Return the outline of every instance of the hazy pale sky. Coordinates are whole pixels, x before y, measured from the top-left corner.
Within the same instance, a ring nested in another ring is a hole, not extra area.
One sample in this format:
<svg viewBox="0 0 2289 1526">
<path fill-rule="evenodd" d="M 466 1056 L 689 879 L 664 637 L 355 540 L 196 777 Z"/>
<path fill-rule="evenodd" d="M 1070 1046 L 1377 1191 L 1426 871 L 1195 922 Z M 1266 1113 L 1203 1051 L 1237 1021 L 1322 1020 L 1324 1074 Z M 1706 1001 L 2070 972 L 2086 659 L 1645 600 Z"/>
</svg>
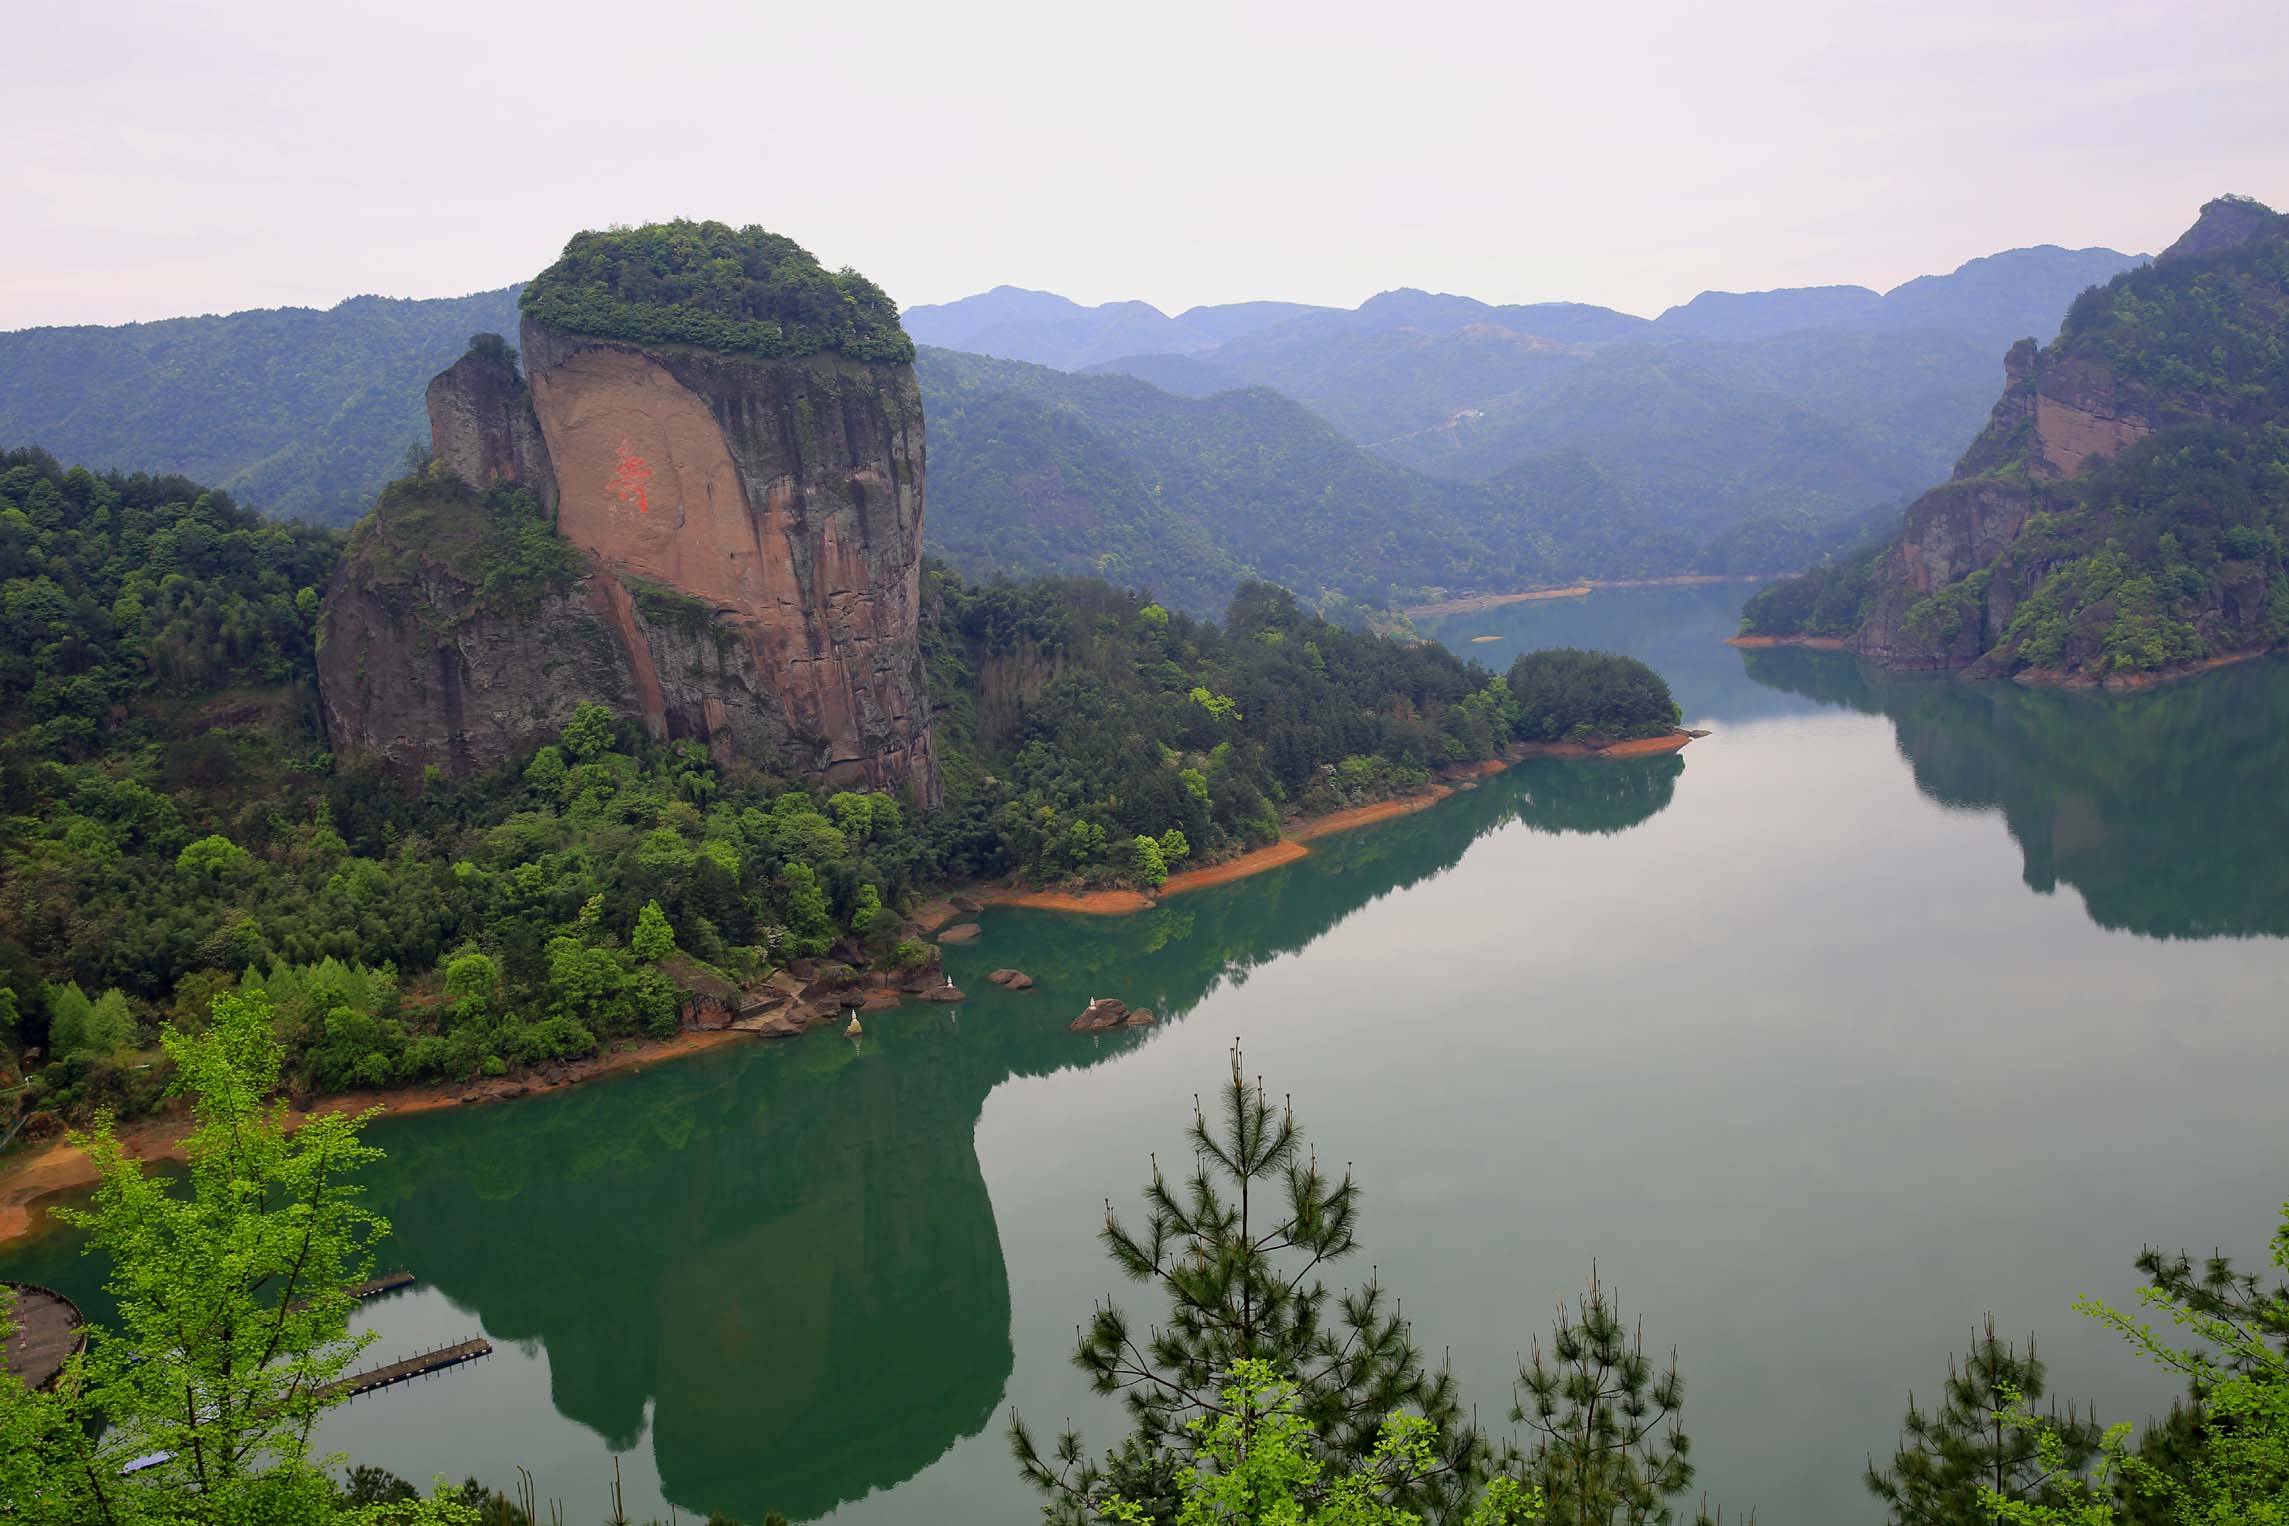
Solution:
<svg viewBox="0 0 2289 1526">
<path fill-rule="evenodd" d="M 1463 292 L 1493 301 L 1586 300 L 1650 314 L 1700 291 L 1849 281 L 1882 287 L 2001 248 L 2044 242 L 2157 251 L 2221 190 L 2289 205 L 2289 8 L 2282 0 L 1891 0 L 1467 4 L 908 4 L 882 0 L 551 1 L 131 0 L 56 5 L 0 0 L 11 63 L 0 160 L 0 328 L 484 290 L 536 272 L 578 228 L 683 215 L 762 224 L 874 277 L 903 305 L 946 300 L 1003 282 L 1164 307 L 1274 297 L 1349 305 L 1398 284 Z"/>
</svg>

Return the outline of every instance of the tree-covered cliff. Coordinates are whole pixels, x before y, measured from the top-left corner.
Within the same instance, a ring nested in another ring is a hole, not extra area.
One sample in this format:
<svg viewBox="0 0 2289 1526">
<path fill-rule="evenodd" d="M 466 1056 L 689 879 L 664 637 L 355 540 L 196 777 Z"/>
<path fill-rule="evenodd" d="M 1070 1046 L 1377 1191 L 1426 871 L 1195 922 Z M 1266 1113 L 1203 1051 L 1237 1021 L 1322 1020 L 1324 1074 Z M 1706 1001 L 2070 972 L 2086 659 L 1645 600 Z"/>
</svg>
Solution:
<svg viewBox="0 0 2289 1526">
<path fill-rule="evenodd" d="M 1894 544 L 1759 593 L 1743 614 L 1747 635 L 1847 637 L 1854 650 L 1895 667 L 1971 667 L 1990 674 L 2031 671 L 2104 681 L 2131 679 L 2274 646 L 2289 630 L 2289 219 L 2238 197 L 2209 204 L 2194 228 L 2151 266 L 2127 272 L 2077 298 L 2056 341 L 2043 348 L 2024 340 L 2008 358 L 2008 387 L 1950 481 L 1912 504 Z"/>
<path fill-rule="evenodd" d="M 342 563 L 339 533 L 272 524 L 185 480 L 95 475 L 28 452 L 0 457 L 0 599 L 11 655 L 0 667 L 0 1048 L 50 1050 L 33 1103 L 69 1111 L 149 1103 L 159 1079 L 135 1053 L 159 1018 L 200 1014 L 216 991 L 261 986 L 278 1013 L 296 1083 L 318 1089 L 501 1072 L 676 1028 L 679 993 L 753 980 L 787 962 L 928 964 L 901 915 L 927 887 L 1004 874 L 1085 884 L 1139 883 L 1271 840 L 1285 816 L 1380 799 L 1526 737 L 1612 727 L 1602 701 L 1673 714 L 1659 680 L 1629 664 L 1591 685 L 1514 701 L 1505 681 L 1440 649 L 1340 630 L 1269 586 L 1248 587 L 1221 625 L 1202 622 L 1094 581 L 968 584 L 940 567 L 927 570 L 920 637 L 942 736 L 946 803 L 933 811 L 890 792 L 831 788 L 762 757 L 661 740 L 573 693 L 557 733 L 466 776 L 394 773 L 330 751 L 319 709 L 319 588 Z M 477 489 L 432 472 L 389 490 L 356 558 L 376 600 L 450 562 L 474 612 L 501 632 L 536 623 L 589 571 L 518 487 Z"/>
</svg>

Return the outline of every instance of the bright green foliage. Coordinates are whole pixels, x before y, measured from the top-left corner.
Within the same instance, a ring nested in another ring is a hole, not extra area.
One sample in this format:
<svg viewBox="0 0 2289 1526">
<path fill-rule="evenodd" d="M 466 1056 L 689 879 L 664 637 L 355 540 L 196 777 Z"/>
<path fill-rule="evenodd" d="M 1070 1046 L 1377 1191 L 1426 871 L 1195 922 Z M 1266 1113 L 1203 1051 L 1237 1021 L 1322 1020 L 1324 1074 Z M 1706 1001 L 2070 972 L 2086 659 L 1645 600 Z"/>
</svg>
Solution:
<svg viewBox="0 0 2289 1526">
<path fill-rule="evenodd" d="M 1197 1112 L 1189 1133 L 1196 1164 L 1181 1185 L 1154 1167 L 1143 1226 L 1133 1230 L 1109 1211 L 1101 1238 L 1118 1270 L 1169 1300 L 1166 1320 L 1137 1331 L 1116 1304 L 1099 1305 L 1081 1336 L 1074 1357 L 1099 1393 L 1120 1394 L 1134 1424 L 1131 1436 L 1100 1463 L 1089 1460 L 1078 1432 L 1064 1431 L 1048 1457 L 1013 1412 L 1009 1437 L 1022 1472 L 1044 1495 L 1049 1520 L 1080 1523 L 1115 1495 L 1160 1521 L 1175 1517 L 1183 1492 L 1182 1471 L 1205 1474 L 1203 1447 L 1236 1439 L 1213 1423 L 1229 1411 L 1221 1388 L 1245 1361 L 1259 1380 L 1277 1372 L 1297 1375 L 1283 1399 L 1295 1417 L 1281 1434 L 1332 1474 L 1377 1468 L 1386 1417 L 1401 1409 L 1419 1418 L 1402 1432 L 1407 1466 L 1379 1481 L 1386 1505 L 1458 1518 L 1492 1464 L 1487 1442 L 1469 1423 L 1448 1372 L 1428 1370 L 1407 1326 L 1374 1280 L 1339 1296 L 1317 1273 L 1355 1253 L 1359 1189 L 1349 1174 L 1330 1180 L 1305 1148 L 1293 1114 L 1244 1077 L 1236 1048 L 1215 1124 Z"/>
<path fill-rule="evenodd" d="M 639 913 L 631 939 L 631 950 L 639 961 L 650 963 L 669 957 L 677 950 L 673 930 L 658 902 L 649 899 Z M 875 909 L 879 910 L 879 898 L 877 894 Z"/>
<path fill-rule="evenodd" d="M 527 284 L 518 302 L 527 315 L 561 331 L 640 343 L 687 344 L 728 352 L 787 358 L 832 350 L 862 360 L 910 363 L 915 348 L 899 326 L 897 308 L 879 288 L 852 269 L 830 273 L 795 242 L 757 227 L 680 221 L 574 235 L 557 261 Z"/>
<path fill-rule="evenodd" d="M 2014 1526 L 2143 1526 L 2150 1521 L 2182 1526 L 2282 1526 L 2289 1521 L 2289 1282 L 2261 1292 L 2255 1278 L 2235 1274 L 2226 1260 L 2214 1256 L 2197 1276 L 2188 1258 L 2147 1251 L 2138 1264 L 2157 1280 L 2140 1294 L 2145 1309 L 2160 1312 L 2199 1343 L 2178 1348 L 2139 1318 L 2087 1297 L 2077 1307 L 2117 1331 L 2130 1345 L 2188 1382 L 2190 1404 L 2133 1448 L 2127 1422 L 2108 1429 L 2089 1477 L 2080 1476 L 2072 1437 L 2062 1435 L 2054 1417 L 2034 1415 L 2022 1401 L 2011 1404 L 2004 1420 L 2059 1482 L 2040 1500 L 1984 1486 L 1978 1496 L 1986 1518 Z M 2289 1204 L 2271 1247 L 2275 1267 L 2289 1274 Z"/>
<path fill-rule="evenodd" d="M 1149 888 L 1158 888 L 1167 878 L 1169 871 L 1158 841 L 1152 837 L 1140 834 L 1131 839 L 1128 872 L 1135 882 Z"/>
<path fill-rule="evenodd" d="M 1525 741 L 1548 742 L 1640 738 L 1664 734 L 1676 726 L 1681 714 L 1664 680 L 1642 662 L 1621 655 L 1562 648 L 1523 653 L 1514 663 L 1507 678 L 1508 698 L 1517 708 L 1516 734 Z"/>
<path fill-rule="evenodd" d="M 217 879 L 246 868 L 252 863 L 251 855 L 221 834 L 213 834 L 186 845 L 177 856 L 176 865 L 178 870 L 190 876 Z"/>
<path fill-rule="evenodd" d="M 1657 1369 L 1643 1350 L 1641 1329 L 1633 1332 L 1593 1273 L 1590 1287 L 1573 1313 L 1561 1307 L 1547 1359 L 1538 1341 L 1518 1373 L 1521 1394 L 1510 1415 L 1536 1432 L 1525 1471 L 1549 1500 L 1550 1520 L 1570 1526 L 1643 1526 L 1675 1519 L 1670 1502 L 1688 1488 L 1694 1476 L 1680 1419 L 1683 1386 L 1673 1351 L 1666 1369 Z"/>
<path fill-rule="evenodd" d="M 176 1067 L 177 1089 L 191 1099 L 193 1130 L 186 1140 L 187 1188 L 144 1173 L 103 1123 L 78 1139 L 102 1176 L 91 1206 L 57 1210 L 109 1259 L 118 1326 L 92 1328 L 87 1352 L 70 1360 L 51 1395 L 28 1395 L 14 1378 L 0 1377 L 1 1493 L 21 1519 L 43 1522 L 329 1522 L 341 1520 L 467 1521 L 474 1518 L 436 1504 L 399 1504 L 386 1513 L 345 1513 L 308 1442 L 313 1423 L 338 1397 L 326 1394 L 370 1338 L 348 1334 L 353 1287 L 372 1271 L 372 1250 L 388 1226 L 363 1206 L 355 1173 L 379 1154 L 359 1138 L 368 1118 L 322 1114 L 289 1133 L 284 1105 L 270 1101 L 282 1058 L 261 999 L 226 996 L 216 1001 L 210 1026 L 195 1038 L 168 1027 L 161 1038 Z M 122 1479 L 125 1460 L 168 1453 L 167 1461 Z"/>
<path fill-rule="evenodd" d="M 60 1058 L 74 1055 L 107 1056 L 132 1047 L 136 1038 L 134 1018 L 123 993 L 115 988 L 107 990 L 91 1001 L 75 982 L 46 985 L 44 992 L 49 1019 L 49 1048 L 52 1055 Z"/>
<path fill-rule="evenodd" d="M 1904 1526 L 1937 1521 L 1981 1522 L 1988 1493 L 2042 1508 L 2061 1506 L 2076 1496 L 2078 1480 L 2099 1456 L 2103 1435 L 2095 1419 L 2053 1410 L 2032 1428 L 2015 1419 L 2045 1394 L 2046 1372 L 2030 1335 L 2024 1356 L 1997 1336 L 1991 1315 L 1959 1368 L 1951 1358 L 1939 1410 L 1927 1413 L 1910 1397 L 1900 1446 L 1887 1468 L 1867 1467 L 1866 1486 L 1886 1506 L 1886 1520 Z"/>
<path fill-rule="evenodd" d="M 363 1207 L 354 1174 L 379 1154 L 359 1138 L 367 1118 L 323 1115 L 289 1136 L 283 1106 L 266 1100 L 277 1081 L 280 1056 L 261 1000 L 226 996 L 216 1002 L 211 1025 L 195 1038 L 168 1027 L 162 1036 L 192 1107 L 187 1189 L 144 1173 L 111 1136 L 108 1120 L 80 1140 L 103 1174 L 90 1207 L 60 1210 L 110 1262 L 118 1325 L 91 1328 L 89 1349 L 69 1362 L 50 1393 L 31 1393 L 14 1377 L 0 1372 L 0 1496 L 11 1518 L 38 1526 L 125 1526 L 381 1526 L 385 1523 L 479 1526 L 475 1512 L 401 1488 L 385 1493 L 338 1493 L 308 1445 L 312 1422 L 337 1399 L 324 1393 L 370 1339 L 348 1334 L 348 1314 L 386 1224 Z M 120 1477 L 127 1459 L 171 1452 L 162 1465 Z M 0 1328 L 10 1315 L 0 1292 Z"/>
<path fill-rule="evenodd" d="M 1413 1490 L 1441 1465 L 1432 1445 L 1432 1426 L 1419 1417 L 1397 1410 L 1384 1418 L 1373 1453 L 1354 1469 L 1332 1478 L 1314 1446 L 1312 1426 L 1297 1410 L 1298 1389 L 1262 1360 L 1242 1359 L 1220 1392 L 1220 1407 L 1189 1422 L 1197 1437 L 1194 1462 L 1176 1474 L 1177 1526 L 1221 1526 L 1225 1523 L 1260 1523 L 1264 1526 L 1419 1526 L 1423 1517 L 1390 1501 Z M 1464 1519 L 1465 1526 L 1520 1526 L 1544 1519 L 1540 1492 L 1508 1476 L 1492 1479 Z M 1096 1506 L 1101 1521 L 1142 1525 L 1156 1518 L 1142 1505 L 1115 1494 Z"/>
</svg>

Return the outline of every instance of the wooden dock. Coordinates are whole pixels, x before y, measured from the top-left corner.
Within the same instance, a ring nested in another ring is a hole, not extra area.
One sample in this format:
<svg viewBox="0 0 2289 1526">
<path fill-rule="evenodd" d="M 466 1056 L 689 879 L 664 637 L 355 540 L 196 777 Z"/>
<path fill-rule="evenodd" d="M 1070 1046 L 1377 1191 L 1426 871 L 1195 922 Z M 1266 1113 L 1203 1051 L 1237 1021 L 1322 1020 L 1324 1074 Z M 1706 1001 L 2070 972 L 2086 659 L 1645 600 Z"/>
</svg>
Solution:
<svg viewBox="0 0 2289 1526">
<path fill-rule="evenodd" d="M 489 1355 L 494 1347 L 488 1339 L 474 1338 L 424 1352 L 349 1376 L 320 1390 L 321 1397 L 353 1397 L 454 1367 Z"/>
<path fill-rule="evenodd" d="M 12 1281 L 5 1284 L 14 1294 L 13 1320 L 14 1328 L 0 1354 L 0 1366 L 36 1391 L 53 1382 L 66 1361 L 85 1344 L 82 1314 L 71 1300 L 53 1289 L 31 1283 Z"/>
<path fill-rule="evenodd" d="M 398 1270 L 382 1274 L 360 1284 L 352 1290 L 352 1297 L 359 1301 L 369 1300 L 411 1285 L 417 1280 L 409 1271 Z"/>
</svg>

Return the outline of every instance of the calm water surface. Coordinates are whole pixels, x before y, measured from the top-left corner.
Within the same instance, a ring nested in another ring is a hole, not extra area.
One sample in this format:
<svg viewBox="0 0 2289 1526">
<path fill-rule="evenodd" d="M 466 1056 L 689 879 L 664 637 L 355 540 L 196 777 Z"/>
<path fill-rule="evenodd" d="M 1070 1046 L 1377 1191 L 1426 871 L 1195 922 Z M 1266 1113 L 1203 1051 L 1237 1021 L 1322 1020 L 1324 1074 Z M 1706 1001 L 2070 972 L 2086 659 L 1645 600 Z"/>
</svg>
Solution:
<svg viewBox="0 0 2289 1526">
<path fill-rule="evenodd" d="M 373 1307 L 377 1356 L 483 1331 L 500 1347 L 491 1362 L 353 1403 L 330 1420 L 326 1443 L 414 1477 L 534 1471 L 575 1520 L 599 1515 L 614 1453 L 633 1509 L 879 1522 L 1031 1520 L 1000 1431 L 1012 1405 L 1049 1430 L 1070 1414 L 1106 1444 L 1119 1420 L 1067 1364 L 1075 1324 L 1115 1283 L 1093 1237 L 1107 1196 L 1126 1205 L 1239 1041 L 1273 1090 L 1291 1093 L 1323 1159 L 1355 1162 L 1366 1187 L 1365 1252 L 1487 1417 L 1506 1413 L 1515 1354 L 1596 1265 L 1687 1375 L 1686 1417 L 1708 1496 L 1780 1525 L 1877 1519 L 1857 1482 L 1866 1455 L 1890 1447 L 1909 1387 L 1929 1394 L 1982 1312 L 2039 1335 L 2059 1390 L 2128 1417 L 2166 1403 L 2170 1388 L 2069 1309 L 2077 1293 L 2129 1298 L 2142 1242 L 2258 1253 L 2289 1185 L 2282 991 L 2288 971 L 2289 663 L 2254 664 L 2128 701 L 1864 673 L 1846 658 L 1725 648 L 1741 588 L 1604 594 L 1453 619 L 1434 634 L 1495 666 L 1528 647 L 1569 643 L 1631 650 L 1664 671 L 1705 740 L 1670 760 L 1530 763 L 1428 812 L 1322 843 L 1300 864 L 1124 920 L 991 911 L 978 944 L 949 954 L 968 1003 L 882 1017 L 856 1045 L 832 1034 L 723 1052 L 531 1101 L 380 1124 L 376 1194 L 422 1287 Z M 1099 993 L 1170 1015 L 1146 1035 L 1071 1036 L 1063 1022 Z M 5 1269 L 89 1292 L 96 1272 L 55 1235 L 15 1248 Z M 1037 990 L 1005 994 L 981 977 L 1003 963 L 1034 973 Z"/>
</svg>

